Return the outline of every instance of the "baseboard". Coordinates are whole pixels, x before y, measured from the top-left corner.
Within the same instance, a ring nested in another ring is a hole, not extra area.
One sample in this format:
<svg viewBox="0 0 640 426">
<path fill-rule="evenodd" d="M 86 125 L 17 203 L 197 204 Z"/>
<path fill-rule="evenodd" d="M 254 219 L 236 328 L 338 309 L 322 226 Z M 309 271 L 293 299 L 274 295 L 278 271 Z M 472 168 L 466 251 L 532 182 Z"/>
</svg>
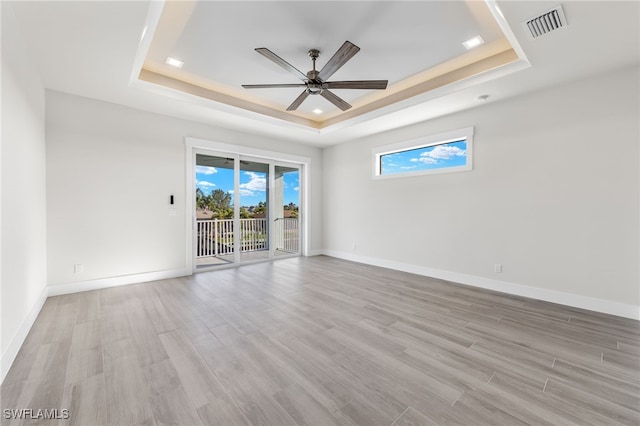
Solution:
<svg viewBox="0 0 640 426">
<path fill-rule="evenodd" d="M 48 296 L 54 296 L 106 288 L 159 280 L 179 277 L 189 275 L 188 269 L 178 269 L 152 272 L 112 277 L 68 283 L 49 285 Z"/>
<path fill-rule="evenodd" d="M 317 250 L 311 250 L 307 253 L 306 257 L 309 257 L 323 255 L 325 254 L 324 250 L 320 249 L 315 249 Z"/>
<path fill-rule="evenodd" d="M 358 255 L 350 253 L 331 250 L 323 250 L 325 255 L 342 259 L 416 274 L 445 280 L 466 285 L 487 289 L 504 293 L 536 299 L 564 305 L 613 315 L 632 319 L 640 320 L 640 306 L 633 305 L 569 293 L 534 287 L 465 274 L 387 260 Z"/>
<path fill-rule="evenodd" d="M 41 310 L 48 296 L 48 289 L 46 286 L 32 308 L 8 346 L 6 351 L 2 355 L 0 363 L 0 384 L 4 381 L 5 377 L 9 370 L 19 351 Z"/>
</svg>

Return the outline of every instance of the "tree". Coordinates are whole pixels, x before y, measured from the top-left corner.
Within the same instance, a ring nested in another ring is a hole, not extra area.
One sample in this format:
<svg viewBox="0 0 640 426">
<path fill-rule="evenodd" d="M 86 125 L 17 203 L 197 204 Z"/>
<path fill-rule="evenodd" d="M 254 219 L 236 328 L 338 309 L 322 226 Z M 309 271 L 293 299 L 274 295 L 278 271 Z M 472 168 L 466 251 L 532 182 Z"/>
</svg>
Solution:
<svg viewBox="0 0 640 426">
<path fill-rule="evenodd" d="M 233 218 L 233 208 L 231 208 L 231 202 L 232 198 L 231 194 L 220 189 L 215 189 L 207 198 L 207 208 L 213 212 L 213 216 L 211 217 L 216 217 L 220 219 L 224 219 Z"/>
<path fill-rule="evenodd" d="M 257 207 L 255 207 L 253 211 L 254 215 L 257 214 L 266 213 L 267 208 L 266 207 L 266 203 L 261 201 L 260 200 Z"/>
<path fill-rule="evenodd" d="M 226 209 L 230 207 L 232 196 L 231 198 L 231 194 L 220 189 L 216 189 L 209 195 L 209 204 L 208 206 L 210 210 L 214 211 L 222 209 Z"/>
<path fill-rule="evenodd" d="M 204 193 L 200 188 L 196 188 L 196 204 L 197 208 L 201 209 L 205 209 L 206 208 L 208 203 L 207 196 L 206 197 Z"/>
<path fill-rule="evenodd" d="M 218 209 L 214 212 L 214 216 L 218 218 L 219 219 L 233 219 L 234 217 L 234 209 L 230 207 L 222 209 Z"/>
<path fill-rule="evenodd" d="M 205 195 L 201 189 L 197 187 L 196 192 L 196 207 L 200 209 L 205 209 L 212 212 L 212 218 L 226 219 L 233 218 L 234 211 L 231 205 L 232 196 L 231 194 L 220 189 L 215 189 L 210 195 Z"/>
</svg>

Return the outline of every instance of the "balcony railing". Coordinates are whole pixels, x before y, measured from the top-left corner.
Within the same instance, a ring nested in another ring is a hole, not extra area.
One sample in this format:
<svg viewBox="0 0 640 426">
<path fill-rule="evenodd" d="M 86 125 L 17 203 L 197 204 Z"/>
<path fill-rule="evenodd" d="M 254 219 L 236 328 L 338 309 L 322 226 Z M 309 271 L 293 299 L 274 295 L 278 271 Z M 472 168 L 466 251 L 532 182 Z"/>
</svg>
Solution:
<svg viewBox="0 0 640 426">
<path fill-rule="evenodd" d="M 275 221 L 273 230 L 275 237 L 276 250 L 278 250 L 289 253 L 297 253 L 299 250 L 299 223 L 298 218 L 277 218 Z"/>
<path fill-rule="evenodd" d="M 298 218 L 277 218 L 270 230 L 267 227 L 267 219 L 259 218 L 257 219 L 240 219 L 240 252 L 248 252 L 268 249 L 268 232 L 274 233 L 274 241 L 276 250 L 292 253 L 298 252 L 299 240 Z M 197 239 L 196 258 L 226 256 L 234 253 L 234 219 L 214 219 L 210 220 L 197 220 Z"/>
</svg>

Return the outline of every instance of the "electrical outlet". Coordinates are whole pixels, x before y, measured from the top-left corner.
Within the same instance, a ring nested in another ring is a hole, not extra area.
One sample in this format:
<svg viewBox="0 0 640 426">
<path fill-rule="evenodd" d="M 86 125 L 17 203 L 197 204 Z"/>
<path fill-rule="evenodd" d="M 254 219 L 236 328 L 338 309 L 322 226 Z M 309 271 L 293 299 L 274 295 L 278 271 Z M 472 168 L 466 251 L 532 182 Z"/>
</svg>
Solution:
<svg viewBox="0 0 640 426">
<path fill-rule="evenodd" d="M 83 265 L 81 264 L 75 264 L 74 267 L 74 274 L 78 274 L 83 272 Z"/>
<path fill-rule="evenodd" d="M 502 264 L 494 264 L 494 272 L 497 273 L 502 273 Z"/>
</svg>

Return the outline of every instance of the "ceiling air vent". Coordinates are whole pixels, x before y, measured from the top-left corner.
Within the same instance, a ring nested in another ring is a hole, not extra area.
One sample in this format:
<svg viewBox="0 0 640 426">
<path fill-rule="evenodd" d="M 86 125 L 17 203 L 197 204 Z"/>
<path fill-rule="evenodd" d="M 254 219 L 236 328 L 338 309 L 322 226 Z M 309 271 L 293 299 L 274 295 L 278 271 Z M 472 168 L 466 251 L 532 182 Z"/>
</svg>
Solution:
<svg viewBox="0 0 640 426">
<path fill-rule="evenodd" d="M 533 39 L 564 27 L 568 25 L 561 5 L 558 6 L 536 17 L 530 19 L 523 23 L 523 24 L 529 31 Z"/>
</svg>

